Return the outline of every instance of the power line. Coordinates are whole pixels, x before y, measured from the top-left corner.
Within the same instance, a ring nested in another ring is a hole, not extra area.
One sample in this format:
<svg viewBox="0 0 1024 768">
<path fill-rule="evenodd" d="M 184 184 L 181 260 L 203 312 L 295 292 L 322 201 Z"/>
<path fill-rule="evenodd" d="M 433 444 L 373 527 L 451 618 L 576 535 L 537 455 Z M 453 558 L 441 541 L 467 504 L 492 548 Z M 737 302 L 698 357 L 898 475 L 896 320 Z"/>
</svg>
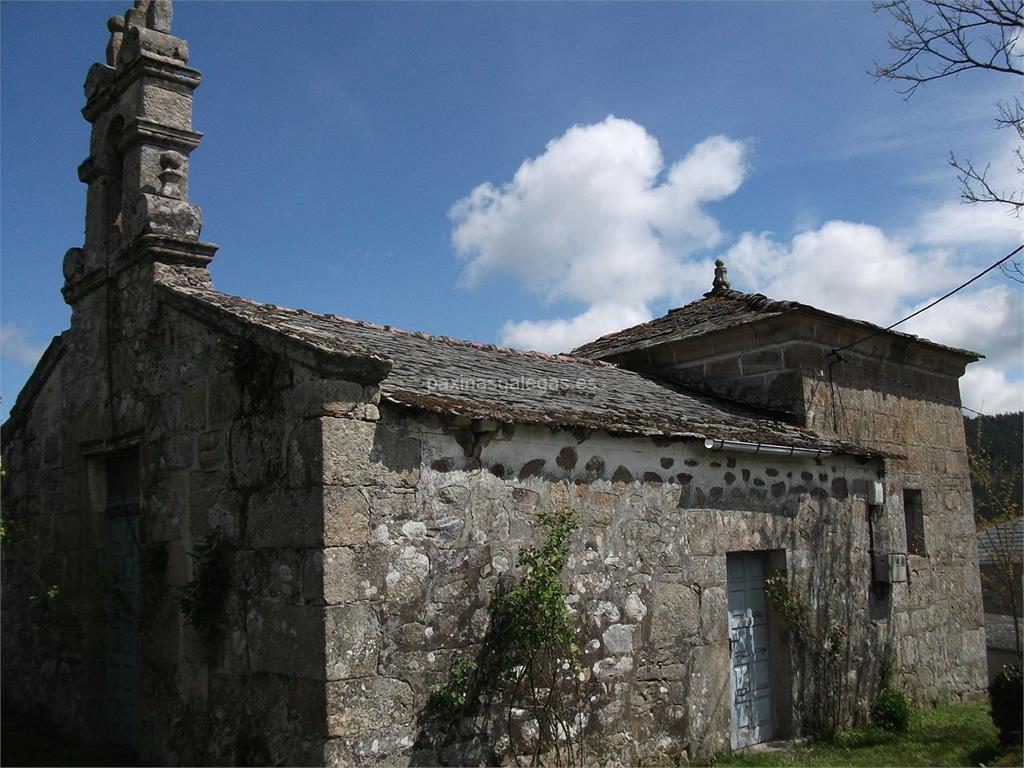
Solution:
<svg viewBox="0 0 1024 768">
<path fill-rule="evenodd" d="M 885 328 L 881 328 L 847 345 L 831 351 L 831 355 L 834 359 L 829 363 L 830 375 L 832 366 L 837 362 L 846 362 L 851 363 L 857 367 L 909 389 L 928 394 L 904 381 L 885 375 L 878 371 L 872 371 L 846 358 L 840 358 L 839 353 L 858 345 L 884 332 L 888 331 L 917 316 L 938 304 L 968 286 L 1007 261 L 1024 249 L 1024 244 L 1022 244 L 978 274 L 927 305 Z M 943 398 L 935 398 L 948 404 L 956 406 L 977 416 L 986 416 L 986 414 L 966 406 Z"/>
<path fill-rule="evenodd" d="M 858 345 L 884 332 L 888 331 L 917 316 L 943 301 L 979 279 L 1011 258 L 1024 249 L 1024 243 L 1005 256 L 1001 258 L 984 270 L 954 289 L 920 309 L 885 328 L 880 328 L 864 337 L 837 349 L 831 350 L 834 355 Z"/>
</svg>

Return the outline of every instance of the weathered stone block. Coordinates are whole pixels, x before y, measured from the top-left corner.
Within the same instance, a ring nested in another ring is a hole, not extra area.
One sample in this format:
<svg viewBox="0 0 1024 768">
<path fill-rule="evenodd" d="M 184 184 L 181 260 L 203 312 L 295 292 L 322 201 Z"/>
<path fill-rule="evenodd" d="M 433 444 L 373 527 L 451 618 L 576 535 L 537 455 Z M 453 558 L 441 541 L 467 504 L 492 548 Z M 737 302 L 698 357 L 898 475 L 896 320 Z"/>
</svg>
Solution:
<svg viewBox="0 0 1024 768">
<path fill-rule="evenodd" d="M 326 658 L 326 679 L 331 680 L 341 680 L 375 674 L 382 641 L 382 630 L 376 614 L 370 606 L 358 605 L 328 606 L 325 613 Z"/>
<path fill-rule="evenodd" d="M 431 569 L 430 560 L 425 552 L 412 545 L 402 547 L 397 558 L 391 560 L 390 569 L 385 578 L 388 598 L 404 605 L 409 604 L 424 596 L 427 586 L 427 580 Z"/>
<path fill-rule="evenodd" d="M 190 434 L 172 436 L 165 439 L 160 446 L 159 471 L 164 472 L 191 468 L 195 455 L 195 438 Z"/>
<path fill-rule="evenodd" d="M 677 644 L 681 639 L 695 636 L 700 633 L 701 625 L 700 603 L 697 592 L 687 584 L 656 583 L 652 586 L 651 613 L 651 644 L 657 648 L 668 648 Z"/>
<path fill-rule="evenodd" d="M 321 478 L 325 484 L 338 485 L 380 485 L 383 481 L 383 468 L 374 459 L 374 447 L 377 429 L 376 423 L 339 418 L 324 418 L 319 420 L 321 431 L 323 464 Z"/>
<path fill-rule="evenodd" d="M 369 535 L 369 501 L 366 494 L 362 489 L 336 486 L 327 486 L 322 488 L 323 521 L 324 529 L 324 542 L 327 547 L 360 545 L 366 543 Z"/>
<path fill-rule="evenodd" d="M 375 437 L 373 458 L 383 466 L 386 472 L 385 480 L 390 485 L 415 487 L 419 479 L 422 453 L 420 440 L 405 433 L 404 429 L 382 424 L 377 431 Z"/>
<path fill-rule="evenodd" d="M 605 648 L 608 653 L 616 655 L 627 655 L 632 654 L 633 650 L 635 627 L 631 625 L 619 624 L 613 624 L 603 633 L 602 638 Z"/>
<path fill-rule="evenodd" d="M 246 616 L 250 666 L 255 671 L 270 672 L 312 679 L 322 679 L 324 675 L 323 662 L 324 655 L 323 642 L 325 622 L 324 608 L 312 605 L 294 605 L 266 599 L 254 599 Z"/>
<path fill-rule="evenodd" d="M 688 732 L 693 734 L 692 748 L 696 754 L 710 754 L 728 742 L 728 736 L 731 719 L 731 700 L 729 674 L 730 656 L 727 642 L 694 648 L 690 660 L 689 695 L 686 700 Z"/>
<path fill-rule="evenodd" d="M 257 548 L 268 547 L 317 547 L 323 544 L 323 495 L 320 488 L 258 490 L 249 495 L 246 532 L 249 546 Z"/>
<path fill-rule="evenodd" d="M 743 354 L 740 358 L 740 363 L 743 375 L 748 375 L 778 370 L 782 367 L 782 357 L 780 349 L 776 348 L 772 349 L 761 349 L 756 351 Z"/>
<path fill-rule="evenodd" d="M 238 533 L 241 504 L 241 494 L 231 489 L 225 471 L 189 472 L 189 520 L 193 537 L 198 540 L 212 529 L 218 529 L 234 540 Z"/>
<path fill-rule="evenodd" d="M 211 378 L 208 385 L 208 417 L 211 425 L 225 425 L 237 417 L 241 408 L 241 392 L 233 375 L 229 373 L 222 373 Z"/>
<path fill-rule="evenodd" d="M 161 88 L 146 88 L 141 95 L 141 108 L 144 115 L 151 120 L 187 130 L 191 129 L 191 97 L 187 94 Z M 187 167 L 182 169 L 187 175 Z"/>
<path fill-rule="evenodd" d="M 384 577 L 386 549 L 363 547 L 333 547 L 324 550 L 324 577 L 323 590 L 326 603 L 331 605 L 369 600 L 381 597 L 386 590 Z"/>
<path fill-rule="evenodd" d="M 226 432 L 222 430 L 215 430 L 200 434 L 197 441 L 198 463 L 199 468 L 203 470 L 219 469 L 225 465 L 227 460 L 226 437 Z"/>
<path fill-rule="evenodd" d="M 367 397 L 364 386 L 360 383 L 330 379 L 314 379 L 296 384 L 287 403 L 288 410 L 299 418 L 314 417 L 340 417 L 352 414 L 356 408 L 366 402 Z"/>
<path fill-rule="evenodd" d="M 704 642 L 709 643 L 721 642 L 728 639 L 728 595 L 725 587 L 719 586 L 703 587 L 700 598 L 700 609 L 702 630 L 701 635 Z"/>
<path fill-rule="evenodd" d="M 252 416 L 234 422 L 230 432 L 230 445 L 231 467 L 235 486 L 242 488 L 250 488 L 269 484 L 280 478 L 282 469 L 282 456 L 280 436 L 282 426 L 280 421 L 257 416 Z"/>
<path fill-rule="evenodd" d="M 240 586 L 247 594 L 292 604 L 323 605 L 323 552 L 319 549 L 260 548 L 238 550 L 235 555 L 235 575 Z"/>
</svg>

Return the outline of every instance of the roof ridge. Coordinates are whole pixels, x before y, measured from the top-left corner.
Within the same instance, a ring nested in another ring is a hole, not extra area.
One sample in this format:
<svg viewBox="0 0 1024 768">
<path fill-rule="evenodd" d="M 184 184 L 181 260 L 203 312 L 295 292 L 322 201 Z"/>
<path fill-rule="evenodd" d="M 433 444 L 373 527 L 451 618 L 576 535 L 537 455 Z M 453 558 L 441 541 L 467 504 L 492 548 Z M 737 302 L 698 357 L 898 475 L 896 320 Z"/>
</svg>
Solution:
<svg viewBox="0 0 1024 768">
<path fill-rule="evenodd" d="M 741 294 L 743 302 L 752 308 L 762 311 L 775 312 L 781 312 L 801 308 L 805 306 L 799 302 L 788 300 L 780 300 L 772 298 L 760 293 L 755 293 L 751 294 Z"/>
<path fill-rule="evenodd" d="M 780 300 L 772 298 L 760 293 L 747 293 L 733 289 L 720 289 L 705 294 L 701 298 L 681 306 L 669 309 L 666 314 L 670 315 L 681 312 L 695 305 L 711 299 L 724 298 L 739 301 L 754 309 L 765 311 L 784 311 L 805 306 L 798 302 L 790 300 Z"/>
<path fill-rule="evenodd" d="M 257 301 L 244 297 L 226 293 L 214 289 L 167 284 L 168 288 L 183 294 L 213 294 L 261 308 L 288 313 L 293 315 L 326 319 L 356 327 L 379 331 L 457 346 L 481 350 L 504 352 L 535 358 L 588 365 L 593 367 L 610 368 L 619 368 L 618 365 L 601 360 L 577 357 L 570 354 L 553 354 L 530 350 L 524 350 L 495 344 L 480 342 L 449 336 L 432 334 L 421 331 L 411 331 L 391 325 L 387 325 L 347 317 L 331 313 L 319 313 L 304 309 Z"/>
</svg>

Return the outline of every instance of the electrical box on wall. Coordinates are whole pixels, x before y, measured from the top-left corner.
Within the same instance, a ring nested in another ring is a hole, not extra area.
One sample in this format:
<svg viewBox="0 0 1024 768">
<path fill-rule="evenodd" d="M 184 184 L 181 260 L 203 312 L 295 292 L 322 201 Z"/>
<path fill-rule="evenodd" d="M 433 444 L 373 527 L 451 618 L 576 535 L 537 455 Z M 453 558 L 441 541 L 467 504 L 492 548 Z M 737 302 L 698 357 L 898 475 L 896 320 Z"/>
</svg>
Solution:
<svg viewBox="0 0 1024 768">
<path fill-rule="evenodd" d="M 890 553 L 890 554 L 877 557 L 874 562 L 874 581 L 884 583 L 902 583 L 907 581 L 907 556 L 903 553 Z"/>
<path fill-rule="evenodd" d="M 868 503 L 875 506 L 880 506 L 884 504 L 884 484 L 880 481 L 873 481 L 868 483 Z"/>
</svg>

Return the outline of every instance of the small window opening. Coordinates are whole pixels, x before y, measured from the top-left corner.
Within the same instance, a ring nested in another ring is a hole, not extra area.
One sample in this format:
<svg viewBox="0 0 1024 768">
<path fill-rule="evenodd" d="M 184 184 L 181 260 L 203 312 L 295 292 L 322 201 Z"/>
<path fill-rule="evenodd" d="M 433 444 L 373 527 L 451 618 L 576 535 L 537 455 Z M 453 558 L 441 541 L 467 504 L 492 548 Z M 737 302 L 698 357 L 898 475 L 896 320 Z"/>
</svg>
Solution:
<svg viewBox="0 0 1024 768">
<path fill-rule="evenodd" d="M 112 516 L 138 513 L 139 509 L 140 485 L 139 461 L 138 454 L 133 452 L 109 456 L 106 463 L 107 475 L 107 512 Z"/>
<path fill-rule="evenodd" d="M 918 489 L 904 489 L 903 494 L 904 515 L 905 517 L 907 553 L 922 556 L 926 555 L 922 492 Z"/>
</svg>

